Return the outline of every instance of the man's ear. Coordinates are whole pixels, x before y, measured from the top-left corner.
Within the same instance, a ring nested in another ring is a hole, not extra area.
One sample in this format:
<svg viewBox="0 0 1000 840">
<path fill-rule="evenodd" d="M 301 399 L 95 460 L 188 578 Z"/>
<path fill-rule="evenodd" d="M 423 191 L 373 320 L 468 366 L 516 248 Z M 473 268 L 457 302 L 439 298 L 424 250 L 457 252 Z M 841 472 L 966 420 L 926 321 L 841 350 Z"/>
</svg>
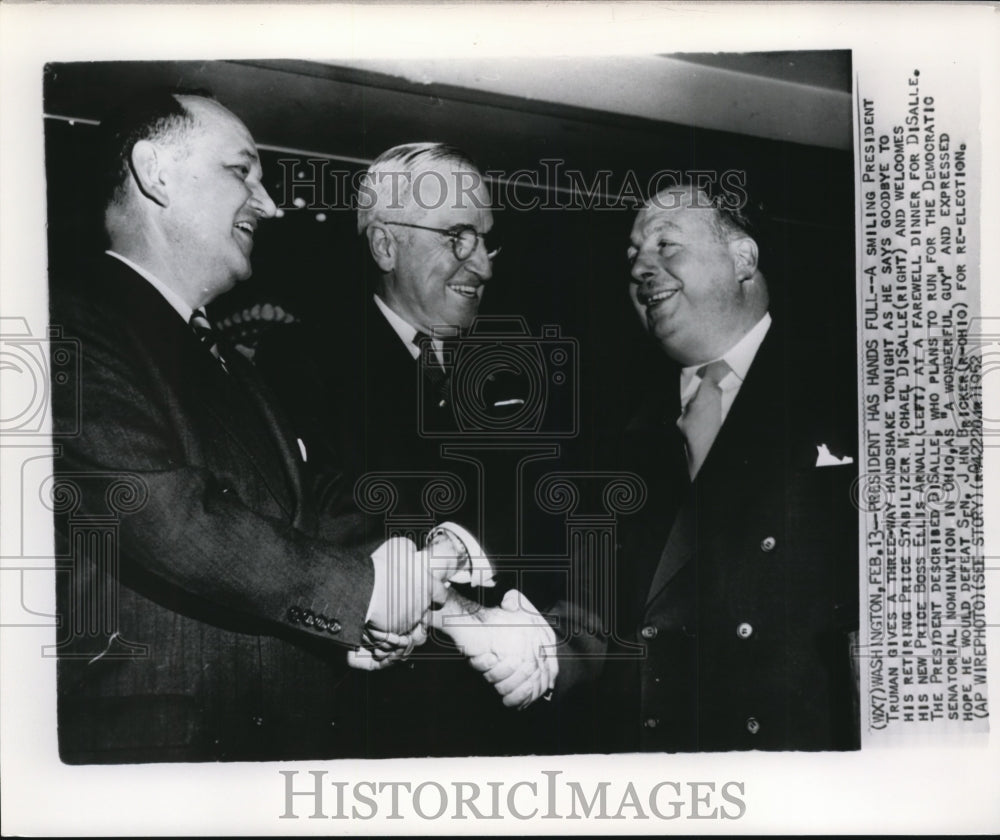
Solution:
<svg viewBox="0 0 1000 840">
<path fill-rule="evenodd" d="M 376 222 L 369 225 L 366 230 L 366 234 L 372 258 L 383 273 L 387 273 L 395 269 L 395 262 L 397 243 L 392 235 L 385 225 Z"/>
<path fill-rule="evenodd" d="M 164 208 L 169 205 L 169 198 L 166 188 L 163 170 L 163 153 L 152 143 L 146 140 L 140 140 L 134 145 L 130 155 L 130 165 L 133 176 L 139 189 L 145 196 Z"/>
<path fill-rule="evenodd" d="M 757 271 L 758 259 L 758 248 L 755 240 L 748 236 L 742 236 L 730 241 L 730 250 L 733 257 L 737 282 L 742 283 L 753 278 Z"/>
</svg>

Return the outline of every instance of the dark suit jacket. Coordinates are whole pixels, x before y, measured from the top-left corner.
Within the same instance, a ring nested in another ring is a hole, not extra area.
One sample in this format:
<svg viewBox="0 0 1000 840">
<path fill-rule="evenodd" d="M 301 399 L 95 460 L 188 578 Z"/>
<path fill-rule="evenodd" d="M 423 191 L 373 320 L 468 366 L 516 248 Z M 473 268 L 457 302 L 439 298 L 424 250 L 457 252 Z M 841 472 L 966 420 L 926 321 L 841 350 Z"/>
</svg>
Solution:
<svg viewBox="0 0 1000 840">
<path fill-rule="evenodd" d="M 347 671 L 344 646 L 358 644 L 372 587 L 371 544 L 362 544 L 357 521 L 319 516 L 312 494 L 304 488 L 298 446 L 251 367 L 230 349 L 228 375 L 159 293 L 118 260 L 105 256 L 97 266 L 71 278 L 52 279 L 52 322 L 77 343 L 81 376 L 76 400 L 58 394 L 53 409 L 57 459 L 56 528 L 64 559 L 58 595 L 62 632 L 58 680 L 60 753 L 68 763 L 313 758 L 358 754 L 365 750 L 362 700 L 337 689 Z M 66 435 L 74 429 L 77 404 L 81 412 L 80 434 Z"/>
<path fill-rule="evenodd" d="M 420 476 L 405 482 L 403 473 L 463 471 L 460 462 L 440 459 L 440 439 L 420 435 L 423 412 L 434 407 L 432 384 L 420 381 L 418 364 L 370 297 L 359 317 L 324 331 L 301 325 L 277 327 L 261 339 L 254 358 L 255 367 L 283 403 L 308 451 L 308 469 L 318 478 L 324 505 L 356 511 L 355 483 L 359 477 L 375 472 L 391 472 L 398 494 L 385 513 L 390 518 L 420 513 L 429 518 L 456 512 L 447 506 L 429 510 L 422 502 Z M 386 516 L 374 515 L 368 519 L 372 528 L 381 531 Z M 437 408 L 439 426 L 450 413 L 446 407 Z M 423 403 L 417 400 L 420 392 L 427 398 Z M 467 523 L 474 530 L 478 523 Z"/>
<path fill-rule="evenodd" d="M 493 499 L 485 510 L 479 487 L 482 472 L 494 466 L 441 457 L 441 444 L 461 442 L 461 433 L 443 437 L 421 435 L 424 422 L 436 430 L 455 429 L 449 408 L 429 381 L 420 382 L 420 367 L 370 297 L 358 318 L 348 319 L 341 329 L 324 331 L 302 326 L 278 328 L 260 341 L 254 358 L 257 369 L 279 395 L 309 453 L 308 465 L 319 477 L 336 471 L 339 479 L 322 487 L 324 503 L 344 512 L 366 507 L 376 495 L 356 490 L 358 479 L 382 472 L 394 488 L 388 509 L 365 516 L 370 536 L 381 537 L 390 529 L 412 527 L 415 540 L 428 528 L 445 520 L 457 521 L 479 537 L 490 556 L 511 552 L 503 538 L 512 536 L 502 526 L 491 531 L 498 539 L 482 538 L 498 508 L 513 503 L 513 498 Z M 540 713 L 520 714 L 504 709 L 495 692 L 444 639 L 419 648 L 408 662 L 371 674 L 358 674 L 354 679 L 365 684 L 371 711 L 371 755 L 380 756 L 503 754 L 543 750 L 530 724 Z M 456 496 L 423 493 L 428 476 L 453 475 L 463 490 Z M 503 582 L 495 589 L 473 594 L 493 604 L 504 587 Z M 399 699 L 404 697 L 408 713 L 402 718 L 398 712 Z M 507 513 L 493 520 L 505 523 Z"/>
<path fill-rule="evenodd" d="M 859 736 L 848 634 L 857 628 L 857 512 L 851 501 L 851 485 L 857 474 L 855 371 L 837 377 L 826 370 L 815 348 L 791 346 L 775 322 L 770 329 L 694 484 L 688 482 L 681 435 L 675 424 L 680 410 L 676 375 L 629 426 L 625 440 L 626 461 L 649 483 L 649 499 L 641 513 L 623 525 L 619 565 L 619 624 L 622 637 L 647 646 L 644 659 L 610 662 L 605 673 L 605 748 L 669 751 L 752 749 L 855 749 Z M 823 442 L 836 456 L 851 455 L 852 465 L 816 467 L 817 446 Z"/>
</svg>

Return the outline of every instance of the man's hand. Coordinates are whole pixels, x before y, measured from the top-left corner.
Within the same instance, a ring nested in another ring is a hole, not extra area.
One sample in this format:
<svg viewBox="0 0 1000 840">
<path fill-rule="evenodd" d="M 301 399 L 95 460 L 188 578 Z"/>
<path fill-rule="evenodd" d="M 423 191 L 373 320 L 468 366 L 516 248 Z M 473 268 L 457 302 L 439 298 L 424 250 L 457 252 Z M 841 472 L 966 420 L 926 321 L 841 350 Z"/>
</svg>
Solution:
<svg viewBox="0 0 1000 840">
<path fill-rule="evenodd" d="M 363 632 L 363 647 L 348 652 L 348 664 L 356 669 L 372 671 L 382 670 L 401 660 L 405 660 L 415 647 L 423 644 L 427 638 L 426 626 L 419 624 L 409 634 L 401 635 L 380 631 L 369 625 Z"/>
<path fill-rule="evenodd" d="M 375 584 L 368 612 L 362 647 L 348 653 L 348 664 L 362 670 L 381 670 L 410 655 L 413 648 L 426 642 L 430 612 L 445 603 L 448 587 L 454 582 L 493 586 L 492 567 L 471 535 L 455 523 L 445 523 L 429 533 L 425 550 L 419 552 L 409 539 L 393 538 L 381 546 L 372 557 L 375 568 Z M 470 545 L 476 552 L 475 557 L 470 556 Z"/>
<path fill-rule="evenodd" d="M 522 709 L 553 689 L 558 671 L 558 663 L 555 653 L 555 632 L 528 600 L 516 590 L 510 590 L 504 597 L 501 607 L 484 609 L 453 593 L 442 610 L 432 615 L 433 625 L 447 634 L 469 659 L 471 665 L 483 674 L 501 696 L 505 706 Z"/>
<path fill-rule="evenodd" d="M 441 577 L 433 572 L 431 559 L 427 551 L 418 551 L 412 540 L 395 537 L 380 546 L 372 556 L 375 569 L 375 580 L 367 617 L 368 627 L 385 634 L 400 636 L 410 635 L 418 626 L 425 625 L 429 611 L 439 608 L 446 601 L 447 589 Z M 382 643 L 386 642 L 389 636 L 383 636 Z"/>
</svg>

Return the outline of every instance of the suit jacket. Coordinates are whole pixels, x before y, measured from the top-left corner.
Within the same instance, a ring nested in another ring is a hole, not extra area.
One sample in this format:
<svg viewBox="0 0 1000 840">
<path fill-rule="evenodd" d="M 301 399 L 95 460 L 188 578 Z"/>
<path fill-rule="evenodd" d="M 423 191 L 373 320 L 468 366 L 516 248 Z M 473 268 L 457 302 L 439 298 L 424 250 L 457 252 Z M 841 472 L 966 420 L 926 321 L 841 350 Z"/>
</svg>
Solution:
<svg viewBox="0 0 1000 840">
<path fill-rule="evenodd" d="M 433 525 L 446 520 L 457 521 L 479 537 L 490 555 L 497 553 L 497 542 L 483 539 L 485 516 L 513 499 L 494 499 L 484 512 L 479 490 L 481 471 L 491 467 L 441 456 L 441 443 L 462 441 L 446 399 L 436 383 L 421 379 L 420 366 L 370 297 L 359 316 L 335 331 L 298 326 L 276 328 L 259 343 L 254 359 L 257 369 L 279 395 L 308 451 L 308 465 L 322 484 L 320 491 L 324 504 L 344 512 L 364 509 L 367 532 L 373 539 L 385 536 L 387 528 L 408 530 L 417 541 Z M 372 674 L 353 675 L 368 698 L 371 726 L 370 755 L 393 756 L 499 754 L 533 751 L 538 748 L 527 716 L 504 709 L 496 693 L 445 639 L 432 640 L 415 652 L 409 661 Z M 456 495 L 424 493 L 429 477 L 453 475 L 461 489 Z M 383 473 L 392 492 L 365 491 L 358 479 Z M 493 604 L 504 586 L 472 594 Z M 455 433 L 445 438 L 421 434 L 425 428 Z M 406 717 L 399 715 L 400 698 L 405 698 Z M 332 482 L 322 479 L 333 472 L 338 478 Z M 389 501 L 383 510 L 372 502 Z"/>
<path fill-rule="evenodd" d="M 338 328 L 323 331 L 302 325 L 278 327 L 261 339 L 254 358 L 255 366 L 288 411 L 297 434 L 307 444 L 309 471 L 317 482 L 323 505 L 352 512 L 366 503 L 354 495 L 357 478 L 375 472 L 462 472 L 460 462 L 441 460 L 439 439 L 420 435 L 425 410 L 435 409 L 435 424 L 440 426 L 450 414 L 447 406 L 439 406 L 434 385 L 419 379 L 419 366 L 373 301 L 368 299 L 360 317 Z M 385 512 L 389 517 L 418 513 L 428 517 L 435 512 L 422 504 L 419 477 L 408 483 L 396 476 L 397 495 Z M 373 514 L 368 521 L 374 531 L 381 531 L 386 516 Z"/>
<path fill-rule="evenodd" d="M 622 637 L 647 647 L 643 658 L 609 663 L 605 676 L 605 748 L 669 751 L 756 749 L 850 749 L 858 746 L 859 733 L 849 634 L 857 629 L 857 512 L 851 501 L 851 485 L 857 474 L 855 380 L 828 373 L 816 348 L 794 346 L 775 323 L 771 328 L 694 483 L 688 482 L 682 436 L 675 425 L 680 409 L 676 375 L 629 426 L 625 438 L 626 459 L 647 481 L 650 493 L 643 511 L 623 526 L 619 565 L 619 627 Z M 838 456 L 851 455 L 853 464 L 816 467 L 817 445 L 824 443 Z"/>
<path fill-rule="evenodd" d="M 57 395 L 53 409 L 57 456 L 56 526 L 65 574 L 59 575 L 58 600 L 63 633 L 58 672 L 60 753 L 68 763 L 315 758 L 364 752 L 363 699 L 338 689 L 347 671 L 344 646 L 358 644 L 373 583 L 371 544 L 363 543 L 359 521 L 322 516 L 304 483 L 297 443 L 266 389 L 239 353 L 228 351 L 228 374 L 157 291 L 118 260 L 106 257 L 96 266 L 72 278 L 52 278 L 52 322 L 74 341 L 81 371 L 76 399 Z M 72 433 L 80 409 L 80 434 Z"/>
</svg>

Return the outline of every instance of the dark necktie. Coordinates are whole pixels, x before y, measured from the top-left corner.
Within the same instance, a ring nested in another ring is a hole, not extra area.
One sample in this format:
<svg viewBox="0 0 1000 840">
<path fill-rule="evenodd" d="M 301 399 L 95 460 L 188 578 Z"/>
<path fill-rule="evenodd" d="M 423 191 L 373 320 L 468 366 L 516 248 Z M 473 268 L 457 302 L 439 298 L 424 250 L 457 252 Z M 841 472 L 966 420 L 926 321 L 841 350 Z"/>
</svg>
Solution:
<svg viewBox="0 0 1000 840">
<path fill-rule="evenodd" d="M 432 396 L 437 403 L 442 406 L 447 402 L 450 385 L 449 373 L 440 364 L 431 337 L 425 333 L 419 331 L 414 335 L 413 342 L 421 351 L 421 355 L 417 362 L 421 365 L 422 372 L 430 387 L 430 391 L 427 396 Z"/>
<path fill-rule="evenodd" d="M 189 325 L 198 339 L 220 363 L 223 369 L 227 372 L 226 362 L 218 346 L 218 335 L 207 318 L 205 311 L 200 309 L 193 312 L 189 321 Z"/>
<path fill-rule="evenodd" d="M 722 425 L 722 391 L 719 384 L 732 369 L 724 360 L 718 360 L 701 367 L 697 372 L 701 381 L 695 394 L 689 402 L 677 423 L 686 440 L 686 445 L 689 475 L 693 481 L 701 467 Z"/>
</svg>

